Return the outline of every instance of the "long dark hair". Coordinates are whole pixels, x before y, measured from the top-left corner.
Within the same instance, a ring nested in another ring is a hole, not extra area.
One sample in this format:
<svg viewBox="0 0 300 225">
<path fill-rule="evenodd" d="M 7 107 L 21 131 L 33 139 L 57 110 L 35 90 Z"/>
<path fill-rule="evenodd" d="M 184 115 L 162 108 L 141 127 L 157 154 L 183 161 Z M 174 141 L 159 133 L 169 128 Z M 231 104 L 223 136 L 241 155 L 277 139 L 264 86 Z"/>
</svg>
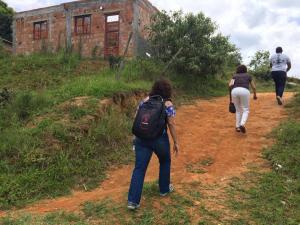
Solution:
<svg viewBox="0 0 300 225">
<path fill-rule="evenodd" d="M 237 74 L 246 73 L 247 73 L 247 67 L 245 65 L 241 65 L 237 67 L 236 72 Z"/>
<path fill-rule="evenodd" d="M 164 78 L 162 78 L 158 80 L 153 84 L 150 94 L 149 92 L 149 96 L 160 95 L 163 99 L 168 100 L 166 99 L 171 99 L 172 95 L 172 89 L 171 82 L 168 80 Z"/>
</svg>

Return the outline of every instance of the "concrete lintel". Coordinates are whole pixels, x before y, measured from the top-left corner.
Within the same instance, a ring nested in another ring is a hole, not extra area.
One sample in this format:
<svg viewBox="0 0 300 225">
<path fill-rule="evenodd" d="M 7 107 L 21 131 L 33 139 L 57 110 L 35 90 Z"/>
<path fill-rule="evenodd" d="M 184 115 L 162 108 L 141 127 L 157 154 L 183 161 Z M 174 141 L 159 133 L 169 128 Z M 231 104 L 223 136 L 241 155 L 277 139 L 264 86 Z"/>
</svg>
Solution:
<svg viewBox="0 0 300 225">
<path fill-rule="evenodd" d="M 16 49 L 17 45 L 16 40 L 16 22 L 17 21 L 13 20 L 12 25 L 13 37 L 12 35 L 13 39 L 13 46 L 12 44 L 13 48 L 13 54 L 16 54 Z"/>
<path fill-rule="evenodd" d="M 24 17 L 41 15 L 56 12 L 63 12 L 65 11 L 66 7 L 69 7 L 71 9 L 75 9 L 83 7 L 88 7 L 96 5 L 94 4 L 98 5 L 112 3 L 116 3 L 125 2 L 129 0 L 95 0 L 93 1 L 86 2 L 78 1 L 65 3 L 58 5 L 42 8 L 30 10 L 29 11 L 17 12 L 14 17 L 16 19 Z"/>
<path fill-rule="evenodd" d="M 26 17 L 42 15 L 49 14 L 56 12 L 64 12 L 64 9 L 62 5 L 58 5 L 54 6 L 43 8 L 31 10 L 29 11 L 19 12 L 14 15 L 14 19 L 17 19 Z"/>
<path fill-rule="evenodd" d="M 103 14 L 107 15 L 112 14 L 118 14 L 122 11 L 124 10 L 122 9 L 116 9 L 112 10 L 105 10 L 104 9 Z"/>
</svg>

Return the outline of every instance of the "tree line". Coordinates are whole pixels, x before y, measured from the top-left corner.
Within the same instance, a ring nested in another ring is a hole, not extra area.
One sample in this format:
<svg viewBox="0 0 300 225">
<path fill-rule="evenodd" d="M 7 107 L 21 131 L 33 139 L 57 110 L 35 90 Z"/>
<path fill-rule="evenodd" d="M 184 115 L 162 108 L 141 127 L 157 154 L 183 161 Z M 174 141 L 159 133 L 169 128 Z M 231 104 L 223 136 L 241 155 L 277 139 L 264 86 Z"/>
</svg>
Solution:
<svg viewBox="0 0 300 225">
<path fill-rule="evenodd" d="M 11 41 L 12 41 L 12 29 L 11 27 L 13 19 L 14 11 L 12 8 L 8 7 L 8 5 L 4 2 L 1 0 L 0 1 L 0 37 L 6 40 Z"/>
</svg>

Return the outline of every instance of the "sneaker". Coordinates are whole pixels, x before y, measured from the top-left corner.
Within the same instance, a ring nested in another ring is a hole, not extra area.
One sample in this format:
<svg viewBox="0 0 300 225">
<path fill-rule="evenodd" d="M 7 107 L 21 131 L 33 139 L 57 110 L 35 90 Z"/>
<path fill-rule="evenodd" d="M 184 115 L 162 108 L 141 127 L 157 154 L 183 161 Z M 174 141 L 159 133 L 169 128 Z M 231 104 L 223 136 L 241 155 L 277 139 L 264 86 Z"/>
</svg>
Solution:
<svg viewBox="0 0 300 225">
<path fill-rule="evenodd" d="M 236 132 L 241 132 L 240 128 L 238 126 L 236 129 Z"/>
<path fill-rule="evenodd" d="M 282 105 L 283 103 L 282 98 L 279 96 L 276 97 L 278 104 L 278 105 Z"/>
<path fill-rule="evenodd" d="M 246 129 L 245 126 L 241 126 L 239 127 L 241 132 L 244 133 L 246 133 Z"/>
<path fill-rule="evenodd" d="M 128 203 L 127 208 L 130 210 L 135 210 L 139 208 L 140 206 L 140 205 L 135 203 L 129 202 Z"/>
<path fill-rule="evenodd" d="M 165 193 L 159 193 L 161 194 L 159 195 L 163 197 L 174 191 L 175 189 L 173 185 L 171 183 L 169 186 L 169 191 Z"/>
</svg>

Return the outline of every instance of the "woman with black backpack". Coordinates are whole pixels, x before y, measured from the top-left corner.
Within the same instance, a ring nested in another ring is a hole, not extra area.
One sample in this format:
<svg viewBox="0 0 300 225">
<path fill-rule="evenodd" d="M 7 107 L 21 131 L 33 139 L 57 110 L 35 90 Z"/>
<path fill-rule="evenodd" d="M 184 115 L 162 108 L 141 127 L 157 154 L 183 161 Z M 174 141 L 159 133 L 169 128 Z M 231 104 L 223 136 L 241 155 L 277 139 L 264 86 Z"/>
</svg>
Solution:
<svg viewBox="0 0 300 225">
<path fill-rule="evenodd" d="M 133 210 L 139 208 L 146 171 L 153 153 L 154 152 L 158 158 L 160 163 L 159 182 L 160 195 L 165 196 L 174 190 L 174 188 L 170 182 L 171 159 L 170 148 L 170 144 L 167 129 L 169 128 L 170 133 L 174 142 L 174 152 L 177 156 L 179 149 L 176 135 L 175 122 L 175 118 L 176 112 L 171 100 L 172 92 L 172 88 L 170 82 L 165 79 L 161 79 L 155 82 L 148 97 L 143 100 L 139 105 L 133 127 L 133 133 L 135 137 L 134 145 L 135 149 L 135 167 L 133 171 L 128 197 L 128 209 Z"/>
</svg>

